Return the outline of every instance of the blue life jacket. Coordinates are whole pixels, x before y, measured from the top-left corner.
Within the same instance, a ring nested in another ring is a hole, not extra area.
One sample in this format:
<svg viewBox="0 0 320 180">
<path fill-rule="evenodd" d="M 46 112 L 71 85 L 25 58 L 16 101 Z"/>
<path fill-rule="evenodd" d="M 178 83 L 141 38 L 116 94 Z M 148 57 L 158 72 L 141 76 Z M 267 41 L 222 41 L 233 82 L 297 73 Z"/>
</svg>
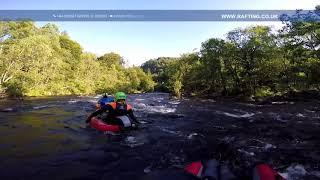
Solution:
<svg viewBox="0 0 320 180">
<path fill-rule="evenodd" d="M 107 98 L 102 98 L 98 101 L 98 105 L 99 103 L 101 107 L 105 105 L 110 102 L 113 102 L 114 100 L 114 98 L 112 97 L 105 97 Z"/>
</svg>

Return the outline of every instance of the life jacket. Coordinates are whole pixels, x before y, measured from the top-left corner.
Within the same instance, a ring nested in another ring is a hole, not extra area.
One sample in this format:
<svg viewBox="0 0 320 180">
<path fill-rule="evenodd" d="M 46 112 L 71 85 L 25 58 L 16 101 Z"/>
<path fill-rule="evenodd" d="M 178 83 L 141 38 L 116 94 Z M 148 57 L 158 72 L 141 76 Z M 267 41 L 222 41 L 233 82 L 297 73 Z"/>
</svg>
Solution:
<svg viewBox="0 0 320 180">
<path fill-rule="evenodd" d="M 109 117 L 112 118 L 116 118 L 121 120 L 125 128 L 126 127 L 130 127 L 132 125 L 130 120 L 127 115 L 129 110 L 133 109 L 132 108 L 131 106 L 127 104 L 122 104 L 124 105 L 114 102 L 109 103 L 107 104 L 110 105 L 112 107 L 113 111 L 110 112 Z"/>
<path fill-rule="evenodd" d="M 112 98 L 106 97 L 108 98 L 101 98 L 98 102 L 100 105 L 101 106 L 107 105 L 106 104 L 114 101 L 114 99 Z"/>
<path fill-rule="evenodd" d="M 111 97 L 104 97 L 102 98 L 98 101 L 96 105 L 96 109 L 99 109 L 106 105 L 106 104 L 114 101 L 115 100 Z"/>
<path fill-rule="evenodd" d="M 126 112 L 132 109 L 131 105 L 127 104 L 122 105 L 118 103 L 114 102 L 111 102 L 107 104 L 110 105 L 116 113 L 118 113 L 123 114 L 125 110 Z"/>
</svg>

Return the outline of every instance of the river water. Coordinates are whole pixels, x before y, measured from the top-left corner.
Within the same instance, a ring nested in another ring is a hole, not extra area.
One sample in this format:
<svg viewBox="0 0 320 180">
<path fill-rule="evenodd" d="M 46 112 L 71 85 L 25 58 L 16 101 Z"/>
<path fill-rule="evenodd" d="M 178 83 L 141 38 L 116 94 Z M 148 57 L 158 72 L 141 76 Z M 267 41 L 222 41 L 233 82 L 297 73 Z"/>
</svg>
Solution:
<svg viewBox="0 0 320 180">
<path fill-rule="evenodd" d="M 133 105 L 137 117 L 142 123 L 139 129 L 125 132 L 119 135 L 105 134 L 86 126 L 85 120 L 88 115 L 95 110 L 94 105 L 100 97 L 69 97 L 27 98 L 22 101 L 1 99 L 0 104 L 0 179 L 106 179 L 110 180 L 123 179 L 143 179 L 155 172 L 159 174 L 164 170 L 180 170 L 189 162 L 204 159 L 215 158 L 229 164 L 234 173 L 240 177 L 247 177 L 245 170 L 257 161 L 264 161 L 272 165 L 289 179 L 319 178 L 320 142 L 319 143 L 320 110 L 318 102 L 275 102 L 265 105 L 238 102 L 233 100 L 194 99 L 170 100 L 168 94 L 164 93 L 130 94 L 127 102 Z"/>
</svg>

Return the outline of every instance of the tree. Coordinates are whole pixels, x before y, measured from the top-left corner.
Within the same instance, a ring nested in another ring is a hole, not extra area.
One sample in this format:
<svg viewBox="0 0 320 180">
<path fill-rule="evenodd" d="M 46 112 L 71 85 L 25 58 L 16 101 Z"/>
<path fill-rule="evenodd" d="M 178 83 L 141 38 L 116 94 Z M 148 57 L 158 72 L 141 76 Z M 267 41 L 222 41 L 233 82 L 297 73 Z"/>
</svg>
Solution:
<svg viewBox="0 0 320 180">
<path fill-rule="evenodd" d="M 104 55 L 98 58 L 98 60 L 100 63 L 102 65 L 108 68 L 109 67 L 114 66 L 118 68 L 119 68 L 124 65 L 124 59 L 118 54 L 112 52 L 110 53 L 104 54 Z"/>
<path fill-rule="evenodd" d="M 80 59 L 80 57 L 82 53 L 82 49 L 80 45 L 76 42 L 72 40 L 67 36 L 65 35 L 61 35 L 60 38 L 60 44 L 61 48 L 63 48 L 67 50 L 71 53 L 73 57 L 73 61 L 75 61 L 77 63 Z M 46 30 L 49 28 L 43 28 Z"/>
<path fill-rule="evenodd" d="M 141 67 L 145 73 L 149 73 L 149 71 L 152 75 L 153 81 L 157 82 L 156 83 L 155 90 L 160 91 L 167 92 L 169 91 L 168 87 L 169 77 L 167 73 L 165 73 L 165 70 L 169 68 L 170 64 L 175 61 L 179 59 L 178 58 L 164 57 L 158 57 L 160 58 L 150 60 L 141 65 Z"/>
<path fill-rule="evenodd" d="M 320 54 L 319 50 L 320 46 L 320 22 L 316 20 L 313 20 L 314 16 L 319 18 L 319 12 L 320 8 L 318 5 L 315 10 L 304 15 L 301 11 L 297 11 L 296 15 L 288 16 L 287 15 L 283 17 L 283 22 L 286 24 L 280 32 L 280 37 L 282 40 L 282 45 L 284 56 L 288 59 L 289 63 L 288 67 L 285 73 L 287 86 L 294 89 L 302 89 L 312 87 L 320 87 L 320 79 L 315 77 L 319 74 L 318 70 L 320 67 Z"/>
<path fill-rule="evenodd" d="M 146 74 L 141 68 L 137 67 L 130 67 L 132 68 L 127 68 L 125 71 L 128 83 L 126 91 L 134 93 L 135 92 L 148 92 L 153 91 L 155 83 L 154 83 L 150 74 Z"/>
<path fill-rule="evenodd" d="M 250 94 L 254 94 L 258 87 L 262 86 L 263 84 L 268 83 L 269 79 L 265 79 L 260 76 L 259 73 L 262 72 L 262 65 L 268 63 L 274 54 L 276 47 L 276 39 L 275 35 L 271 33 L 271 28 L 264 26 L 257 26 L 242 30 L 238 30 L 232 31 L 228 33 L 228 41 L 234 45 L 237 49 L 237 60 L 241 68 L 238 68 L 239 72 L 239 78 L 243 80 L 239 84 L 242 92 L 248 95 Z"/>
<path fill-rule="evenodd" d="M 206 81 L 206 86 L 207 84 L 206 91 L 209 92 L 220 92 L 223 90 L 221 89 L 226 89 L 226 85 L 223 83 L 225 82 L 224 77 L 224 59 L 223 61 L 224 56 L 223 51 L 224 53 L 224 47 L 225 45 L 224 40 L 216 39 L 210 39 L 203 43 L 200 52 L 201 56 L 200 60 L 202 64 L 204 73 L 203 72 L 203 77 Z"/>
<path fill-rule="evenodd" d="M 141 69 L 137 68 L 126 69 L 122 66 L 124 62 L 120 55 L 113 53 L 109 53 L 97 59 L 95 55 L 88 53 L 83 53 L 80 45 L 69 37 L 65 31 L 61 33 L 56 25 L 52 24 L 48 24 L 41 27 L 37 27 L 31 22 L 0 22 L 0 91 L 5 90 L 7 94 L 14 96 L 32 96 L 78 94 L 86 94 L 106 92 L 115 92 L 121 90 L 127 90 L 131 92 L 138 92 L 153 91 L 154 83 L 151 78 L 150 74 L 144 73 Z"/>
</svg>

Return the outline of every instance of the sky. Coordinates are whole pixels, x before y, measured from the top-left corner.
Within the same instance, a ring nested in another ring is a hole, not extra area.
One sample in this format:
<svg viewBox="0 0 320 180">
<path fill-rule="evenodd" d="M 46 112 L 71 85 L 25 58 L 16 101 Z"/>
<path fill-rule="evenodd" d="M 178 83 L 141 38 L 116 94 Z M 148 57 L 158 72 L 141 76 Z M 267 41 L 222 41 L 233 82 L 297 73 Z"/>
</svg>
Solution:
<svg viewBox="0 0 320 180">
<path fill-rule="evenodd" d="M 282 26 L 281 22 L 223 22 L 218 22 L 53 22 L 58 26 L 61 31 L 66 31 L 72 39 L 80 43 L 84 51 L 90 52 L 99 56 L 109 52 L 114 52 L 120 54 L 131 65 L 140 65 L 147 60 L 163 56 L 168 57 L 177 57 L 184 53 L 189 53 L 197 50 L 201 47 L 201 43 L 210 38 L 225 38 L 226 33 L 231 30 L 238 28 L 243 28 L 254 25 L 268 25 L 278 29 Z M 269 0 L 265 1 L 253 0 L 163 0 L 154 1 L 150 0 L 55 0 L 48 1 L 40 0 L 1 0 L 0 10 L 55 10 L 59 9 L 68 10 L 105 10 L 109 9 L 124 10 L 223 10 L 294 10 L 298 9 L 313 10 L 315 6 L 320 4 L 317 0 Z M 51 22 L 36 22 L 38 27 Z"/>
</svg>

